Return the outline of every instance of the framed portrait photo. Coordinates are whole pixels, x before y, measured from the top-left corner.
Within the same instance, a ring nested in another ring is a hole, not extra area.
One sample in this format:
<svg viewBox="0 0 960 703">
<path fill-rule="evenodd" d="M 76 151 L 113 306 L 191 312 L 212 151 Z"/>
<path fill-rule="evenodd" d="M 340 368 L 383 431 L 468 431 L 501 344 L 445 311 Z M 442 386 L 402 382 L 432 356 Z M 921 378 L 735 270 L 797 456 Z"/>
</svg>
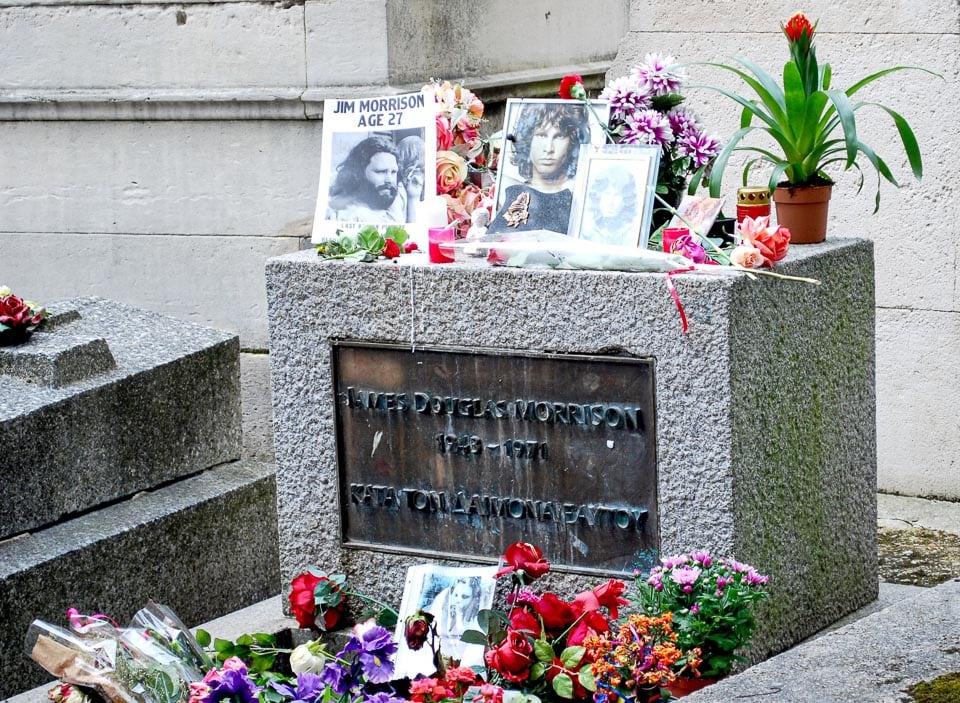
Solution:
<svg viewBox="0 0 960 703">
<path fill-rule="evenodd" d="M 609 105 L 603 101 L 594 101 L 592 111 L 581 101 L 553 99 L 549 100 L 509 99 L 505 111 L 503 146 L 499 157 L 496 190 L 495 215 L 487 231 L 491 233 L 540 230 L 567 233 L 574 192 L 579 179 L 579 155 L 581 147 L 588 145 L 602 145 L 606 137 L 604 126 L 609 120 Z"/>
<path fill-rule="evenodd" d="M 394 639 L 399 643 L 396 658 L 395 677 L 414 677 L 418 674 L 428 675 L 436 669 L 430 646 L 424 645 L 419 651 L 408 648 L 404 632 L 406 618 L 421 609 L 433 615 L 441 652 L 445 655 L 461 661 L 461 666 L 483 665 L 484 645 L 465 644 L 460 638 L 465 630 L 479 630 L 478 612 L 492 607 L 496 583 L 495 575 L 498 567 L 447 567 L 434 564 L 409 566 Z"/>
<path fill-rule="evenodd" d="M 660 156 L 660 147 L 632 145 L 606 145 L 599 147 L 586 147 L 581 150 L 580 177 L 567 233 L 581 239 L 599 243 L 640 248 L 646 248 L 654 206 L 654 199 Z"/>
</svg>

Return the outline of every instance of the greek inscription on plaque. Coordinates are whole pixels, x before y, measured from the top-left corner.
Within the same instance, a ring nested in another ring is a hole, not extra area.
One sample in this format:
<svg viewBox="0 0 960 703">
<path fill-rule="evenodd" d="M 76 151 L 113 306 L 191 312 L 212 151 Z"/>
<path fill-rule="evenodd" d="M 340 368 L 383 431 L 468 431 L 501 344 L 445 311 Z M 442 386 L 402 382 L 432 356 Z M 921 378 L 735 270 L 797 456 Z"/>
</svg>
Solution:
<svg viewBox="0 0 960 703">
<path fill-rule="evenodd" d="M 515 540 L 538 544 L 555 567 L 572 571 L 622 574 L 653 566 L 659 553 L 653 367 L 652 359 L 563 355 L 520 355 L 515 352 L 426 349 L 336 341 L 332 349 L 342 534 L 344 546 L 479 561 L 493 561 Z"/>
</svg>

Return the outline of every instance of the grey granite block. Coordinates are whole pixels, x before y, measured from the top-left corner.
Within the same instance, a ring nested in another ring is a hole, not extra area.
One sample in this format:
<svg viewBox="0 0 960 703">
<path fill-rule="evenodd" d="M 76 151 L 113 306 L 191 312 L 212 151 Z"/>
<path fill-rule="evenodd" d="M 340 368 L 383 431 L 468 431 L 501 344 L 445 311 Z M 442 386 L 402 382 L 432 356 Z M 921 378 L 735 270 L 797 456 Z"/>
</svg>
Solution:
<svg viewBox="0 0 960 703">
<path fill-rule="evenodd" d="M 0 350 L 0 357 L 56 348 L 78 339 L 105 339 L 117 367 L 60 387 L 48 387 L 9 375 L 0 375 L 0 503 L 0 539 L 52 523 L 65 517 L 239 457 L 241 440 L 238 340 L 235 336 L 103 299 L 85 298 L 52 305 L 59 315 L 75 319 L 41 333 L 16 351 Z"/>
<path fill-rule="evenodd" d="M 341 545 L 330 339 L 399 343 L 416 347 L 454 346 L 528 353 L 616 354 L 654 359 L 658 498 L 661 554 L 703 548 L 740 559 L 771 575 L 771 599 L 761 609 L 753 659 L 783 650 L 876 598 L 878 585 L 876 548 L 873 247 L 867 240 L 833 239 L 821 244 L 793 248 L 777 272 L 819 278 L 822 286 L 741 276 L 680 275 L 673 278 L 691 323 L 685 335 L 662 274 L 516 269 L 457 263 L 444 265 L 324 262 L 310 250 L 267 261 L 267 275 L 277 466 L 281 574 L 284 584 L 311 563 L 346 572 L 357 588 L 399 603 L 406 566 L 425 560 Z M 584 587 L 585 578 L 556 580 L 570 591 Z"/>
<path fill-rule="evenodd" d="M 758 701 L 765 703 L 901 703 L 914 700 L 906 691 L 916 683 L 960 670 L 960 579 L 954 579 L 813 640 L 802 644 L 688 697 L 690 703 L 724 703 L 741 700 Z"/>
<path fill-rule="evenodd" d="M 224 465 L 63 523 L 0 543 L 0 686 L 0 696 L 7 696 L 36 686 L 52 678 L 23 653 L 23 640 L 30 622 L 36 618 L 63 625 L 67 608 L 73 606 L 86 613 L 103 612 L 124 623 L 150 599 L 170 606 L 189 626 L 212 619 L 279 592 L 274 470 L 272 465 L 240 461 Z"/>
<path fill-rule="evenodd" d="M 70 334 L 63 332 L 36 332 L 24 344 L 0 349 L 0 375 L 14 376 L 24 381 L 54 388 L 60 388 L 116 368 L 116 364 L 105 338 Z"/>
</svg>

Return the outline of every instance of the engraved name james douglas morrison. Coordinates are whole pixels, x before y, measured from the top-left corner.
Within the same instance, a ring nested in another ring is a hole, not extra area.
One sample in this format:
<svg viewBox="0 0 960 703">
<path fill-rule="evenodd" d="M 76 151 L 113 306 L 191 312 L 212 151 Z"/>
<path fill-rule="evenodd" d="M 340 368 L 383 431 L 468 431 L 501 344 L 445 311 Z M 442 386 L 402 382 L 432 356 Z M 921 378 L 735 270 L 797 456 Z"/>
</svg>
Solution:
<svg viewBox="0 0 960 703">
<path fill-rule="evenodd" d="M 632 506 L 575 503 L 456 491 L 430 490 L 355 482 L 350 484 L 350 504 L 394 512 L 404 509 L 423 513 L 460 514 L 482 517 L 560 523 L 585 527 L 602 527 L 641 532 L 650 511 Z M 605 428 L 630 432 L 643 432 L 642 410 L 638 406 L 616 403 L 568 403 L 531 399 L 502 400 L 442 395 L 419 391 L 411 393 L 362 390 L 349 386 L 337 396 L 342 405 L 355 410 L 390 413 L 414 412 L 420 415 L 445 416 L 511 422 Z M 547 459 L 547 442 L 511 440 L 498 444 L 485 444 L 480 437 L 470 434 L 457 435 L 441 433 L 432 437 L 438 452 L 468 455 L 493 450 L 495 454 L 528 460 Z"/>
</svg>

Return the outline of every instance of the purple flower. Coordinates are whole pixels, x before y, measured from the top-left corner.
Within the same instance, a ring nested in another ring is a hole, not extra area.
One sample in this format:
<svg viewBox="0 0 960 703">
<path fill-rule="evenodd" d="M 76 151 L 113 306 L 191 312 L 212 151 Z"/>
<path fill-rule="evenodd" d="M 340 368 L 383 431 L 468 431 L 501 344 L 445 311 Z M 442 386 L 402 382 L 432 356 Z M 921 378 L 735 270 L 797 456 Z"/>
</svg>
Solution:
<svg viewBox="0 0 960 703">
<path fill-rule="evenodd" d="M 690 613 L 692 614 L 696 614 L 698 613 L 700 609 L 699 604 L 694 603 L 690 608 Z"/>
<path fill-rule="evenodd" d="M 679 92 L 684 84 L 686 77 L 682 69 L 675 66 L 676 62 L 674 56 L 663 56 L 659 54 L 651 53 L 646 55 L 644 61 L 635 68 L 635 75 L 640 84 L 646 84 L 651 94 L 655 96 Z"/>
<path fill-rule="evenodd" d="M 700 563 L 705 568 L 709 568 L 712 563 L 712 557 L 708 551 L 693 551 L 690 556 L 695 562 Z"/>
<path fill-rule="evenodd" d="M 753 567 L 748 564 L 736 561 L 736 560 L 732 558 L 727 561 L 727 566 L 735 573 L 739 573 L 746 572 Z"/>
<path fill-rule="evenodd" d="M 661 559 L 662 567 L 656 567 L 659 569 L 666 571 L 685 564 L 689 563 L 689 556 L 685 555 L 677 555 L 666 557 Z"/>
<path fill-rule="evenodd" d="M 681 255 L 691 260 L 696 264 L 703 264 L 707 259 L 706 253 L 704 247 L 695 240 L 692 235 L 687 234 L 677 238 L 672 245 L 671 251 Z M 709 566 L 709 563 L 702 566 Z"/>
<path fill-rule="evenodd" d="M 354 634 L 344 649 L 342 653 L 358 652 L 358 656 L 363 672 L 371 683 L 383 683 L 389 681 L 393 673 L 394 665 L 390 658 L 397 651 L 398 647 L 388 630 L 371 622 L 354 627 Z"/>
<path fill-rule="evenodd" d="M 678 153 L 682 156 L 690 156 L 696 169 L 706 164 L 718 153 L 720 148 L 719 141 L 713 136 L 694 130 L 678 138 Z"/>
<path fill-rule="evenodd" d="M 364 700 L 368 703 L 406 703 L 406 699 L 396 697 L 389 693 L 385 692 L 380 692 L 366 695 Z"/>
<path fill-rule="evenodd" d="M 326 687 L 321 677 L 315 674 L 303 672 L 298 674 L 297 679 L 296 690 L 287 685 L 274 682 L 270 684 L 274 689 L 286 697 L 290 699 L 292 703 L 315 703 L 324 692 Z"/>
<path fill-rule="evenodd" d="M 699 125 L 694 114 L 682 107 L 678 107 L 669 111 L 667 115 L 671 128 L 678 140 L 690 132 L 699 131 Z"/>
<path fill-rule="evenodd" d="M 338 695 L 343 695 L 348 691 L 349 684 L 343 664 L 331 661 L 327 663 L 320 675 L 321 681 Z"/>
<path fill-rule="evenodd" d="M 622 142 L 628 144 L 644 144 L 659 145 L 668 144 L 674 139 L 667 117 L 653 109 L 635 112 L 628 116 L 624 125 Z"/>
<path fill-rule="evenodd" d="M 697 580 L 703 571 L 697 567 L 684 566 L 681 568 L 676 568 L 671 572 L 670 577 L 675 583 L 684 587 L 684 592 L 688 593 L 692 591 L 692 586 Z"/>
<path fill-rule="evenodd" d="M 599 99 L 608 101 L 610 108 L 610 121 L 624 121 L 628 115 L 641 110 L 649 108 L 651 104 L 649 91 L 645 85 L 637 81 L 636 77 L 630 76 L 624 76 L 611 81 L 599 95 Z"/>
<path fill-rule="evenodd" d="M 763 575 L 756 571 L 753 567 L 749 567 L 747 572 L 743 575 L 743 581 L 748 584 L 753 586 L 766 585 L 769 581 L 769 576 Z"/>
<path fill-rule="evenodd" d="M 257 694 L 261 691 L 248 676 L 245 668 L 223 671 L 219 682 L 214 683 L 205 699 L 205 703 L 217 703 L 224 700 L 228 700 L 237 703 L 258 703 Z"/>
</svg>

